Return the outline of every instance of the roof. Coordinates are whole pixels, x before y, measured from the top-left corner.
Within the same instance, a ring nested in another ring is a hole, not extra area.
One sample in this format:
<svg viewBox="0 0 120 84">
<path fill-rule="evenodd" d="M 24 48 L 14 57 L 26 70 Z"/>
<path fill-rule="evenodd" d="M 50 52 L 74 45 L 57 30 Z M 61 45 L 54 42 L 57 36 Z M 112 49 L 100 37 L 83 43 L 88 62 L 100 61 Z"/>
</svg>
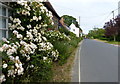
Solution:
<svg viewBox="0 0 120 84">
<path fill-rule="evenodd" d="M 50 2 L 43 2 L 43 3 L 47 8 L 47 9 L 53 13 L 59 20 L 61 19 L 54 9 Z"/>
</svg>

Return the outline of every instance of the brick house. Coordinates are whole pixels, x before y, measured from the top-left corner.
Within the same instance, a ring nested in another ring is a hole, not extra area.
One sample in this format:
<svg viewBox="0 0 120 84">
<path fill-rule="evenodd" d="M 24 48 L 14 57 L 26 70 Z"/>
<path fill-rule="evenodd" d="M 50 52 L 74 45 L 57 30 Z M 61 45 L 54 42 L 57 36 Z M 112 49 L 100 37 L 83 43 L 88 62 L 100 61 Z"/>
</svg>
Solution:
<svg viewBox="0 0 120 84">
<path fill-rule="evenodd" d="M 52 12 L 53 16 L 54 26 L 55 30 L 59 30 L 58 29 L 61 23 L 60 22 L 61 17 L 59 17 L 59 16 L 54 9 L 50 2 L 43 2 L 45 6 L 48 10 Z"/>
</svg>

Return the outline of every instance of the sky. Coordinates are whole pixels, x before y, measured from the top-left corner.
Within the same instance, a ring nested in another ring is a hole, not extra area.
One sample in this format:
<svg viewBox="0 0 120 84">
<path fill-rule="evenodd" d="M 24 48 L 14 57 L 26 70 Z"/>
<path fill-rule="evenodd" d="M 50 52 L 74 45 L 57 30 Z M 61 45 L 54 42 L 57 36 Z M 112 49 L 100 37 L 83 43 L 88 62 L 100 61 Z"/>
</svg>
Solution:
<svg viewBox="0 0 120 84">
<path fill-rule="evenodd" d="M 82 29 L 84 34 L 86 34 L 90 31 L 88 30 L 91 30 L 96 27 L 99 28 L 103 28 L 105 22 L 107 22 L 111 19 L 113 18 L 113 13 L 111 13 L 114 9 L 115 16 L 119 15 L 118 14 L 118 10 L 115 9 L 118 9 L 118 3 L 120 0 L 49 0 L 51 3 L 53 7 L 57 13 L 60 17 L 64 15 L 68 15 L 72 16 L 76 18 L 78 22 L 80 21 L 80 26 Z M 79 19 L 80 16 L 80 20 Z"/>
</svg>

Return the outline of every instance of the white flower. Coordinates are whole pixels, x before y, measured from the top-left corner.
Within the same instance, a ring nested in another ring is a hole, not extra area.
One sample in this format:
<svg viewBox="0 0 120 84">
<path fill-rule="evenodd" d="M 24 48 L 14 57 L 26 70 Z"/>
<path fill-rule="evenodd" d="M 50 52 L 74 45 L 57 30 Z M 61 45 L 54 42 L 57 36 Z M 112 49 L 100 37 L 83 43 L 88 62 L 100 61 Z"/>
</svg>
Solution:
<svg viewBox="0 0 120 84">
<path fill-rule="evenodd" d="M 12 69 L 10 70 L 8 70 L 8 77 L 14 75 L 14 70 Z"/>
<path fill-rule="evenodd" d="M 19 64 L 17 63 L 15 63 L 15 65 L 18 69 L 19 68 Z"/>
<path fill-rule="evenodd" d="M 27 36 L 25 36 L 29 38 L 29 40 L 32 40 L 33 39 L 33 35 L 31 34 L 32 33 L 27 31 Z"/>
<path fill-rule="evenodd" d="M 14 29 L 13 34 L 17 35 L 18 33 L 19 32 L 15 30 Z"/>
<path fill-rule="evenodd" d="M 26 45 L 27 43 L 25 41 L 21 40 L 20 43 L 22 45 Z"/>
<path fill-rule="evenodd" d="M 35 65 L 31 65 L 30 68 L 33 68 L 34 66 Z"/>
<path fill-rule="evenodd" d="M 30 59 L 29 55 L 26 60 L 27 61 L 31 60 Z"/>
<path fill-rule="evenodd" d="M 49 25 L 45 24 L 44 23 L 43 27 L 47 27 Z"/>
<path fill-rule="evenodd" d="M 16 44 L 19 48 L 20 46 L 20 45 L 17 41 Z"/>
<path fill-rule="evenodd" d="M 30 15 L 29 11 L 25 10 L 22 10 L 22 14 L 25 15 L 29 15 L 30 17 Z"/>
<path fill-rule="evenodd" d="M 22 22 L 18 19 L 20 18 L 16 18 L 12 21 L 15 23 L 21 24 L 20 23 Z"/>
<path fill-rule="evenodd" d="M 43 57 L 44 62 L 46 59 L 47 61 L 47 57 Z"/>
<path fill-rule="evenodd" d="M 8 65 L 7 64 L 3 64 L 3 68 L 7 68 Z"/>
<path fill-rule="evenodd" d="M 28 29 L 32 28 L 30 24 L 26 26 L 28 27 L 26 28 L 30 28 Z"/>
<path fill-rule="evenodd" d="M 33 16 L 33 20 L 39 21 L 37 20 L 39 19 L 35 16 Z"/>
<path fill-rule="evenodd" d="M 13 56 L 9 56 L 10 60 L 14 61 L 15 58 Z"/>
<path fill-rule="evenodd" d="M 44 41 L 47 41 L 46 37 L 42 37 Z"/>
<path fill-rule="evenodd" d="M 54 22 L 50 23 L 53 25 L 54 25 Z"/>
<path fill-rule="evenodd" d="M 11 16 L 9 17 L 12 22 L 13 20 L 13 18 Z"/>
<path fill-rule="evenodd" d="M 18 69 L 18 75 L 22 75 L 24 70 L 25 69 L 22 68 Z"/>
<path fill-rule="evenodd" d="M 2 47 L 3 50 L 7 50 L 10 46 L 8 44 L 4 44 Z"/>
<path fill-rule="evenodd" d="M 42 18 L 40 15 L 38 19 L 41 20 Z"/>
<path fill-rule="evenodd" d="M 3 48 L 1 46 L 0 51 L 1 52 L 3 52 Z"/>
<path fill-rule="evenodd" d="M 17 29 L 19 29 L 23 31 L 25 30 L 25 28 L 21 26 L 22 27 L 17 27 Z"/>
<path fill-rule="evenodd" d="M 2 38 L 3 41 L 7 43 L 9 43 L 9 42 L 6 38 Z"/>
<path fill-rule="evenodd" d="M 27 6 L 26 9 L 30 11 L 31 10 L 29 6 Z"/>
<path fill-rule="evenodd" d="M 7 55 L 11 55 L 16 52 L 16 50 L 13 46 L 12 48 L 7 50 Z"/>
<path fill-rule="evenodd" d="M 4 82 L 5 80 L 6 82 L 5 75 L 1 74 L 3 75 L 0 75 L 0 83 Z"/>
<path fill-rule="evenodd" d="M 15 60 L 19 60 L 19 56 L 17 56 L 16 55 Z"/>
<path fill-rule="evenodd" d="M 24 37 L 20 34 L 17 34 L 17 38 L 22 39 Z"/>
</svg>

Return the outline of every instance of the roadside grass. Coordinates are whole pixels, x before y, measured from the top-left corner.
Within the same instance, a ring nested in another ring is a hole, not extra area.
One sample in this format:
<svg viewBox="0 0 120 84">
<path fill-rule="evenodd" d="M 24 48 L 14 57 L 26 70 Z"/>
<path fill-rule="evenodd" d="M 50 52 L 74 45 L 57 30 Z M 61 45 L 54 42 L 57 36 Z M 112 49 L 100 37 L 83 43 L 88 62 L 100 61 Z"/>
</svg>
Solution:
<svg viewBox="0 0 120 84">
<path fill-rule="evenodd" d="M 71 81 L 71 76 L 72 78 L 71 74 L 72 75 L 71 73 L 74 62 L 75 55 L 79 42 L 83 39 L 77 38 L 75 38 L 69 41 L 57 41 L 53 44 L 55 49 L 57 49 L 60 55 L 59 60 L 57 62 L 53 63 L 53 69 L 52 67 L 53 75 L 51 79 L 50 82 L 66 82 L 70 83 Z"/>
<path fill-rule="evenodd" d="M 97 39 L 93 39 L 101 42 L 103 42 L 111 44 L 120 45 L 120 42 L 116 41 L 109 41 Z"/>
<path fill-rule="evenodd" d="M 68 59 L 67 59 L 65 64 L 61 65 L 58 63 L 54 63 L 53 66 L 52 70 L 53 72 L 53 78 L 49 81 L 52 82 L 71 82 L 71 73 L 72 67 L 74 63 L 75 53 L 77 49 L 78 48 L 74 48 L 72 53 L 71 54 Z"/>
<path fill-rule="evenodd" d="M 120 42 L 108 41 L 105 43 L 113 44 L 120 45 Z"/>
</svg>

